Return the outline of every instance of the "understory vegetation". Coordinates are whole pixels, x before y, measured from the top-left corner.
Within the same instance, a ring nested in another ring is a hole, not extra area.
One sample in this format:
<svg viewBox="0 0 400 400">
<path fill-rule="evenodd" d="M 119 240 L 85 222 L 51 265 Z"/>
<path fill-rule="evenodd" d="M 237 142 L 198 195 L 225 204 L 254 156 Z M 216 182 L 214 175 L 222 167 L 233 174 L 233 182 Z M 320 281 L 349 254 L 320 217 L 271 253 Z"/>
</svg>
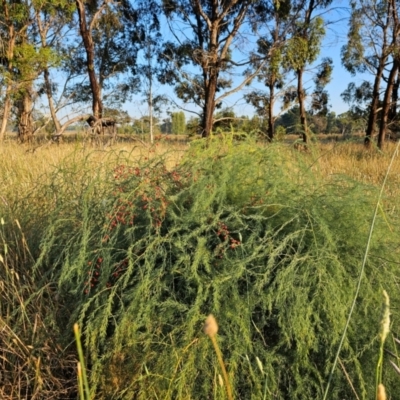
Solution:
<svg viewBox="0 0 400 400">
<path fill-rule="evenodd" d="M 0 183 L 4 189 L 0 195 L 0 364 L 0 398 L 5 399 L 77 399 L 77 353 L 72 325 L 79 323 L 92 396 L 96 399 L 226 399 L 225 389 L 220 383 L 218 361 L 211 342 L 203 332 L 204 319 L 212 312 L 219 322 L 218 340 L 236 399 L 322 399 L 355 292 L 372 220 L 388 158 L 384 153 L 344 150 L 340 159 L 337 148 L 304 153 L 282 144 L 260 145 L 248 139 L 235 144 L 228 136 L 207 141 L 194 141 L 183 154 L 173 150 L 135 153 L 120 149 L 90 152 L 74 149 L 47 164 L 39 154 L 10 153 L 13 165 L 0 157 Z M 374 398 L 383 289 L 391 299 L 392 336 L 398 336 L 400 237 L 397 173 L 390 176 L 381 201 L 359 295 L 331 386 L 329 399 Z M 390 399 L 400 392 L 400 379 L 387 359 L 399 364 L 397 358 L 385 354 L 382 379 Z M 394 341 L 388 338 L 385 348 L 396 355 Z M 365 171 L 376 167 L 374 178 Z"/>
</svg>

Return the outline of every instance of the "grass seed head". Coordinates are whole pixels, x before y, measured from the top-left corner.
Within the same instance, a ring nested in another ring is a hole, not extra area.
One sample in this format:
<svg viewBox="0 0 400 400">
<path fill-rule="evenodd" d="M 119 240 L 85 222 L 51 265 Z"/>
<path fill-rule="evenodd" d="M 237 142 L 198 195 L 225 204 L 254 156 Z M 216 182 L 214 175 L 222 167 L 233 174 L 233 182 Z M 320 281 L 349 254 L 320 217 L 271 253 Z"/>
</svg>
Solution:
<svg viewBox="0 0 400 400">
<path fill-rule="evenodd" d="M 385 388 L 383 384 L 379 384 L 378 389 L 378 391 L 377 400 L 387 400 L 386 392 Z"/>
<path fill-rule="evenodd" d="M 256 361 L 259 368 L 262 374 L 263 373 L 264 373 L 263 369 L 263 365 L 261 361 L 258 357 L 256 357 Z"/>
<path fill-rule="evenodd" d="M 210 337 L 211 338 L 215 336 L 217 334 L 218 330 L 218 326 L 217 322 L 215 318 L 211 313 L 206 319 L 204 327 L 204 333 Z"/>
<path fill-rule="evenodd" d="M 380 334 L 382 344 L 384 342 L 385 342 L 387 336 L 390 330 L 390 308 L 389 297 L 386 291 L 384 289 L 383 293 L 384 299 L 383 310 L 383 314 L 381 322 L 381 329 Z"/>
</svg>

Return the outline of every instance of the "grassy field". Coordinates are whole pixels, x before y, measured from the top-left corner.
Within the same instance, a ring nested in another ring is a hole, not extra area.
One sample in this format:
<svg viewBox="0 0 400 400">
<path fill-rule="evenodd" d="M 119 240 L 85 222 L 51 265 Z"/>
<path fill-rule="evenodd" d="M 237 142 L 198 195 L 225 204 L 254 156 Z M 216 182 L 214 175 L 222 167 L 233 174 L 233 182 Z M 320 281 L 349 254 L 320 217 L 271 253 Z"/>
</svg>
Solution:
<svg viewBox="0 0 400 400">
<path fill-rule="evenodd" d="M 78 391 L 73 323 L 80 325 L 91 394 L 95 399 L 229 399 L 212 342 L 202 329 L 206 316 L 213 312 L 219 324 L 218 339 L 235 399 L 322 399 L 355 295 L 366 248 L 370 243 L 356 304 L 329 389 L 328 399 L 374 399 L 378 382 L 383 382 L 390 398 L 395 399 L 400 390 L 400 379 L 389 361 L 399 365 L 397 357 L 384 354 L 382 373 L 378 362 L 381 345 L 383 289 L 388 293 L 391 304 L 391 332 L 384 347 L 395 356 L 399 327 L 400 159 L 395 157 L 380 198 L 380 190 L 396 147 L 391 143 L 383 153 L 373 149 L 367 151 L 360 143 L 331 142 L 313 146 L 306 152 L 297 150 L 290 144 L 264 144 L 251 141 L 233 142 L 229 136 L 205 142 L 173 143 L 158 141 L 153 145 L 124 142 L 104 149 L 85 146 L 81 143 L 24 147 L 9 142 L 0 147 L 0 307 L 0 398 L 5 399 L 76 399 Z M 379 199 L 379 206 L 372 236 L 369 242 L 370 225 Z"/>
</svg>

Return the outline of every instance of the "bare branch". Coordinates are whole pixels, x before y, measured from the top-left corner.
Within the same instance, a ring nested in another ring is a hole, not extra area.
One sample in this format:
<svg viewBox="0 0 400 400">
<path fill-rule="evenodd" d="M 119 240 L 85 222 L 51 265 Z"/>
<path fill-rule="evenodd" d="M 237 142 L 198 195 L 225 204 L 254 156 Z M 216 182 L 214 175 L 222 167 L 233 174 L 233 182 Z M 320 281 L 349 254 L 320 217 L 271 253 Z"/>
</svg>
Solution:
<svg viewBox="0 0 400 400">
<path fill-rule="evenodd" d="M 53 138 L 57 138 L 61 136 L 68 127 L 69 126 L 74 123 L 80 121 L 82 121 L 88 119 L 90 115 L 89 114 L 86 114 L 78 116 L 74 118 L 73 118 L 62 125 L 61 129 L 53 135 Z"/>
</svg>

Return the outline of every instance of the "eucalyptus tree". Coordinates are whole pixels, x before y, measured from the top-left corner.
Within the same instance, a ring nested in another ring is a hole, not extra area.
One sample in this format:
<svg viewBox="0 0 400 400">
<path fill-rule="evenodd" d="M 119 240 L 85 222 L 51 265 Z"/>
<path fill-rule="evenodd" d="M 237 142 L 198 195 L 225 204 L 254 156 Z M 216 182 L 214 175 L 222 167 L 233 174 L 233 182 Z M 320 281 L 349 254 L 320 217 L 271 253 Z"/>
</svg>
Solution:
<svg viewBox="0 0 400 400">
<path fill-rule="evenodd" d="M 228 74 L 234 69 L 248 64 L 250 60 L 248 56 L 244 60 L 234 61 L 243 45 L 249 45 L 240 29 L 247 23 L 250 8 L 255 4 L 253 0 L 162 0 L 162 8 L 174 39 L 167 42 L 159 59 L 165 66 L 165 70 L 160 77 L 161 82 L 175 85 L 175 91 L 178 97 L 186 103 L 193 102 L 201 108 L 201 117 L 202 137 L 210 136 L 214 122 L 213 117 L 215 109 L 221 105 L 222 100 L 241 89 L 256 76 L 263 64 L 253 73 L 245 75 L 241 81 L 234 88 L 232 77 Z M 198 73 L 193 73 L 193 67 L 197 69 Z"/>
<path fill-rule="evenodd" d="M 350 25 L 347 44 L 342 49 L 342 63 L 352 75 L 359 73 L 370 73 L 373 78 L 373 84 L 362 83 L 359 91 L 351 83 L 344 95 L 348 99 L 360 104 L 360 98 L 364 101 L 368 100 L 368 119 L 366 130 L 365 144 L 369 145 L 379 122 L 380 130 L 377 145 L 382 146 L 387 123 L 388 115 L 395 110 L 395 105 L 397 101 L 396 78 L 398 71 L 398 52 L 399 40 L 398 5 L 395 0 L 353 0 L 351 4 L 351 12 Z M 358 96 L 361 92 L 365 93 L 365 86 L 370 87 L 369 100 L 364 96 Z M 383 83 L 388 82 L 392 82 L 387 86 L 386 90 L 382 89 Z M 382 106 L 382 91 L 386 92 Z M 387 67 L 393 72 L 387 76 Z M 348 97 L 354 92 L 354 97 Z M 391 102 L 394 94 L 395 100 Z"/>
<path fill-rule="evenodd" d="M 50 73 L 50 69 L 59 67 L 62 61 L 63 48 L 65 37 L 69 29 L 75 9 L 74 3 L 64 0 L 52 0 L 47 2 L 41 2 L 39 1 L 34 3 L 34 33 L 38 38 L 37 45 L 52 52 L 53 56 L 43 68 L 43 83 L 41 91 L 45 93 L 47 98 L 52 121 L 57 132 L 61 130 L 61 125 L 57 116 L 58 106 L 54 100 L 54 93 L 57 89 L 57 85 L 51 80 Z"/>
<path fill-rule="evenodd" d="M 340 132 L 344 136 L 350 136 L 354 132 L 358 132 L 365 131 L 366 124 L 365 111 L 358 108 L 352 108 L 347 111 L 343 113 L 338 115 L 336 119 L 336 124 Z"/>
<path fill-rule="evenodd" d="M 306 92 L 304 88 L 304 78 L 307 67 L 314 63 L 317 59 L 320 53 L 322 41 L 325 35 L 325 22 L 321 15 L 321 11 L 326 11 L 332 2 L 332 0 L 300 0 L 292 2 L 292 11 L 297 17 L 292 29 L 291 36 L 287 43 L 285 51 L 286 56 L 285 60 L 287 68 L 291 69 L 295 74 L 297 82 L 296 92 L 300 115 L 300 123 L 302 127 L 303 142 L 307 142 L 309 134 L 307 121 L 306 100 Z M 332 61 L 327 59 L 321 64 L 325 71 L 319 74 L 323 77 L 317 84 L 317 93 L 325 95 L 321 89 L 328 81 L 330 74 Z"/>
<path fill-rule="evenodd" d="M 11 1 L 2 1 L 0 4 L 0 32 L 1 42 L 0 51 L 1 69 L 3 108 L 3 112 L 0 130 L 0 141 L 3 141 L 12 106 L 13 98 L 19 88 L 19 84 L 21 81 L 21 71 L 28 47 L 26 40 L 27 31 L 32 23 L 30 16 L 30 5 L 28 1 L 15 2 Z"/>
<path fill-rule="evenodd" d="M 84 52 L 78 50 L 82 47 L 78 45 L 73 49 L 74 55 L 65 69 L 72 71 L 77 75 L 84 69 L 87 74 L 89 82 L 87 86 L 80 84 L 72 90 L 77 101 L 85 102 L 91 98 L 93 115 L 96 118 L 101 118 L 103 114 L 103 100 L 107 101 L 113 105 L 125 101 L 127 97 L 137 85 L 138 81 L 135 77 L 125 75 L 132 71 L 136 61 L 136 56 L 142 40 L 144 26 L 141 22 L 141 16 L 138 8 L 133 8 L 138 2 L 133 4 L 127 0 L 117 2 L 112 0 L 103 0 L 98 4 L 95 0 L 89 3 L 82 0 L 75 0 L 78 14 L 79 30 L 83 45 Z"/>
<path fill-rule="evenodd" d="M 172 133 L 177 134 L 184 134 L 186 130 L 186 126 L 185 115 L 183 111 L 178 111 L 180 112 L 172 112 L 171 114 L 171 118 L 172 128 L 171 126 Z"/>
<path fill-rule="evenodd" d="M 270 141 L 273 139 L 276 116 L 274 114 L 274 109 L 277 99 L 282 92 L 285 82 L 286 72 L 284 68 L 285 46 L 286 40 L 290 29 L 296 18 L 296 15 L 291 14 L 291 0 L 284 0 L 280 1 L 272 0 L 268 0 L 259 2 L 252 16 L 252 22 L 253 30 L 259 35 L 255 57 L 253 57 L 253 67 L 258 68 L 261 63 L 264 64 L 257 78 L 259 81 L 263 82 L 268 91 L 260 90 L 255 90 L 245 95 L 246 100 L 254 106 L 258 115 L 267 119 L 268 123 L 268 130 L 267 135 Z"/>
<path fill-rule="evenodd" d="M 35 1 L 24 0 L 26 1 L 13 2 L 3 1 L 0 5 L 0 33 L 3 45 L 0 50 L 1 54 L 1 74 L 4 89 L 3 98 L 4 107 L 0 132 L 0 140 L 3 140 L 10 114 L 14 106 L 18 131 L 18 137 L 21 142 L 28 140 L 34 133 L 33 109 L 35 100 L 40 92 L 35 86 L 35 82 L 48 66 L 57 62 L 57 56 L 52 46 L 40 44 L 38 32 L 42 29 L 48 29 L 40 24 L 46 16 L 55 12 L 64 13 L 69 6 L 68 2 L 64 2 L 57 0 Z"/>
<path fill-rule="evenodd" d="M 278 117 L 277 116 L 276 124 L 277 126 L 281 126 L 285 128 L 286 133 L 291 134 L 295 134 L 298 132 L 298 128 L 300 124 L 299 111 L 299 106 L 295 105 L 283 113 Z"/>
<path fill-rule="evenodd" d="M 141 5 L 140 18 L 142 26 L 141 45 L 138 55 L 137 63 L 134 67 L 134 73 L 140 83 L 139 88 L 139 92 L 144 95 L 148 108 L 148 112 L 150 124 L 150 141 L 152 144 L 154 140 L 153 129 L 153 114 L 159 114 L 161 105 L 166 104 L 166 99 L 163 95 L 155 94 L 155 83 L 158 74 L 162 73 L 157 59 L 162 47 L 162 35 L 160 31 L 160 21 L 158 16 L 160 12 L 160 7 L 158 1 L 144 1 Z"/>
<path fill-rule="evenodd" d="M 399 51 L 400 43 L 400 24 L 398 14 L 398 6 L 396 0 L 388 0 L 388 13 L 391 19 L 391 37 L 390 42 L 392 65 L 388 76 L 386 89 L 384 95 L 382 107 L 382 117 L 380 122 L 378 138 L 378 147 L 382 149 L 384 143 L 389 117 L 395 118 L 397 113 L 396 114 L 397 92 L 399 79 L 400 57 Z"/>
<path fill-rule="evenodd" d="M 333 68 L 333 60 L 328 57 L 324 57 L 321 61 L 318 67 L 317 71 L 314 77 L 315 88 L 312 94 L 311 108 L 310 111 L 313 115 L 320 115 L 327 116 L 329 109 L 329 103 L 328 105 L 329 97 L 328 93 L 325 89 L 326 85 L 330 82 Z"/>
<path fill-rule="evenodd" d="M 346 89 L 341 95 L 342 98 L 345 103 L 349 104 L 350 107 L 348 112 L 342 114 L 342 118 L 350 116 L 353 120 L 362 121 L 364 124 L 358 123 L 358 126 L 362 126 L 365 133 L 367 130 L 368 120 L 370 115 L 369 108 L 372 96 L 373 88 L 370 81 L 365 81 L 357 86 L 354 82 L 350 83 Z"/>
<path fill-rule="evenodd" d="M 398 120 L 397 116 L 397 112 L 398 90 L 400 81 L 399 79 L 400 59 L 398 55 L 394 56 L 392 66 L 387 80 L 387 84 L 382 103 L 382 115 L 381 120 L 379 125 L 378 142 L 377 141 L 378 147 L 382 149 L 385 139 L 388 126 L 391 124 L 395 125 Z"/>
</svg>

